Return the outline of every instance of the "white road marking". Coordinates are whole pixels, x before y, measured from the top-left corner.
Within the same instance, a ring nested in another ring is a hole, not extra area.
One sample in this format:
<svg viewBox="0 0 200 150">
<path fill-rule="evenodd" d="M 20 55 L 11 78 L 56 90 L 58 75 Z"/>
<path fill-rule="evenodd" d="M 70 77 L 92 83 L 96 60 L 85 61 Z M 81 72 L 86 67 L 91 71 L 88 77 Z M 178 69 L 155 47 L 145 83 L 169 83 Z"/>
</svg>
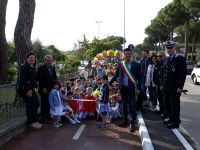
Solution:
<svg viewBox="0 0 200 150">
<path fill-rule="evenodd" d="M 85 124 L 81 125 L 80 127 L 75 134 L 72 139 L 74 140 L 78 140 L 81 134 L 86 126 Z"/>
<path fill-rule="evenodd" d="M 192 147 L 186 140 L 178 130 L 179 129 L 172 129 L 173 132 L 176 136 L 186 149 L 187 150 L 194 150 Z"/>
<path fill-rule="evenodd" d="M 136 115 L 138 116 L 139 131 L 139 133 L 141 138 L 143 149 L 144 150 L 154 150 L 151 140 L 149 136 L 148 130 L 147 129 L 145 123 L 141 114 Z"/>
</svg>

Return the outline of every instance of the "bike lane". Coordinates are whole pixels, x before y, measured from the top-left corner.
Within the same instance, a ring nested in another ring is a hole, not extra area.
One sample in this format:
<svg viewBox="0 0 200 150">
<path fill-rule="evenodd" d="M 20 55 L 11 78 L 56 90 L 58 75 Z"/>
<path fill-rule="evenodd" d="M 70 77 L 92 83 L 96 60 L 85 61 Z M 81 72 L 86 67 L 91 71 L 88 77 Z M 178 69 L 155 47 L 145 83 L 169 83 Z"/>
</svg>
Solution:
<svg viewBox="0 0 200 150">
<path fill-rule="evenodd" d="M 156 150 L 185 150 L 185 148 L 173 132 L 172 130 L 168 129 L 161 119 L 160 115 L 147 109 L 145 109 L 142 114 L 146 126 L 151 140 L 154 148 Z"/>
</svg>

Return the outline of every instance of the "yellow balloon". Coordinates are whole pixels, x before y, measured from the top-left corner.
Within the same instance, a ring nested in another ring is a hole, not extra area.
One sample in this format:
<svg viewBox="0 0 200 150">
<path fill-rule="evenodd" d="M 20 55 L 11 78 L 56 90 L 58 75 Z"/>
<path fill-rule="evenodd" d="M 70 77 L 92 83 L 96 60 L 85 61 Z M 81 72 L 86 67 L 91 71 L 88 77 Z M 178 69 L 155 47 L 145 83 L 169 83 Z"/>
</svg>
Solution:
<svg viewBox="0 0 200 150">
<path fill-rule="evenodd" d="M 94 98 L 95 97 L 98 97 L 100 93 L 100 91 L 99 90 L 95 90 L 93 93 Z"/>
</svg>

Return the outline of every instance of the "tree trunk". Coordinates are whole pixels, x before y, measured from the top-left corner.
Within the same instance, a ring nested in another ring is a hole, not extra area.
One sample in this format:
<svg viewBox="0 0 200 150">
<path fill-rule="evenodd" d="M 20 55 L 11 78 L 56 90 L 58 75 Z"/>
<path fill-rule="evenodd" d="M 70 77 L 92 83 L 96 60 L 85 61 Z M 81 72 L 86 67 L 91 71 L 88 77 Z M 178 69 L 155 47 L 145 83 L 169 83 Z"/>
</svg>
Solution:
<svg viewBox="0 0 200 150">
<path fill-rule="evenodd" d="M 0 85 L 3 84 L 5 84 L 7 81 L 7 75 L 8 59 L 8 49 L 7 42 L 5 34 L 6 17 L 6 13 L 7 5 L 8 0 L 0 0 Z"/>
<path fill-rule="evenodd" d="M 31 38 L 31 34 L 33 25 L 35 9 L 35 0 L 19 0 L 19 13 L 17 23 L 15 29 L 14 37 L 14 41 L 15 43 L 18 60 L 18 64 L 20 64 L 24 63 L 26 55 L 31 51 L 32 47 Z"/>
<path fill-rule="evenodd" d="M 189 30 L 189 22 L 188 21 L 184 24 L 186 25 L 185 34 L 185 57 L 187 61 L 188 46 L 188 42 Z"/>
</svg>

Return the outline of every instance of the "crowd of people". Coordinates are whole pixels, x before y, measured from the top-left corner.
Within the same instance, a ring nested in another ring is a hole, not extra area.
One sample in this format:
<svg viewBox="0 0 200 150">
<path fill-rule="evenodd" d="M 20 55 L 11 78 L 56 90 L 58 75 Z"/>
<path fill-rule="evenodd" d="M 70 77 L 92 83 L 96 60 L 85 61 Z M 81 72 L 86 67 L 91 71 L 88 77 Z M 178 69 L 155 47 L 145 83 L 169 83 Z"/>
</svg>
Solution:
<svg viewBox="0 0 200 150">
<path fill-rule="evenodd" d="M 53 65 L 53 57 L 47 54 L 44 58 L 44 64 L 36 69 L 36 57 L 33 53 L 29 53 L 26 58 L 26 62 L 21 66 L 19 77 L 19 92 L 26 105 L 27 125 L 33 128 L 40 129 L 43 123 L 51 123 L 53 128 L 58 128 L 62 125 L 61 118 L 67 118 L 71 124 L 80 124 L 82 119 L 96 119 L 99 121 L 98 128 L 105 128 L 107 123 L 111 123 L 120 118 L 124 120 L 119 126 L 123 127 L 130 125 L 130 132 L 134 132 L 137 125 L 137 112 L 143 112 L 143 105 L 148 104 L 149 100 L 151 103 L 151 110 L 158 111 L 168 128 L 178 128 L 180 123 L 180 96 L 183 91 L 183 88 L 186 76 L 186 62 L 184 57 L 176 54 L 175 45 L 175 41 L 167 41 L 165 45 L 169 56 L 165 56 L 165 52 L 161 51 L 150 55 L 148 50 L 144 50 L 140 61 L 138 62 L 132 59 L 132 48 L 128 48 L 124 49 L 124 60 L 116 63 L 99 64 L 93 64 L 89 63 L 80 74 L 80 78 L 71 78 L 67 81 L 58 81 L 55 68 Z M 39 101 L 36 88 L 37 88 L 37 84 L 41 102 L 40 124 L 37 119 L 37 114 L 39 106 Z M 148 90 L 149 96 L 146 95 Z"/>
</svg>

